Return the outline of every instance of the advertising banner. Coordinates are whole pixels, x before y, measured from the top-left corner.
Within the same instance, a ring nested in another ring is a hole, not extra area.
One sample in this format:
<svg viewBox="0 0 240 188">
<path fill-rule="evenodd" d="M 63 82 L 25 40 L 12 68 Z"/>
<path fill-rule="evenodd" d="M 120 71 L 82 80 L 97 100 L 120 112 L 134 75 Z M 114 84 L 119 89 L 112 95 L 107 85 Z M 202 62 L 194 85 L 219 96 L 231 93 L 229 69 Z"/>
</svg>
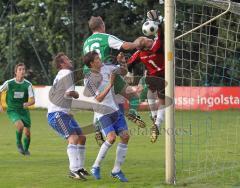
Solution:
<svg viewBox="0 0 240 188">
<path fill-rule="evenodd" d="M 240 109 L 240 87 L 175 87 L 175 108 L 178 110 L 201 110 L 206 111 L 219 110 L 236 109 Z M 32 108 L 47 108 L 49 101 L 48 94 L 51 86 L 34 86 L 34 90 L 36 103 Z M 82 93 L 83 89 L 83 86 L 76 86 L 75 88 L 79 93 L 81 99 L 86 98 Z M 144 110 L 148 109 L 148 105 L 146 101 L 141 103 L 140 110 Z M 6 108 L 5 97 L 5 93 L 3 93 L 2 100 L 2 105 Z M 125 107 L 128 108 L 128 102 L 126 101 Z"/>
<path fill-rule="evenodd" d="M 240 108 L 240 87 L 175 87 L 175 103 L 176 109 L 187 110 L 202 110 L 206 111 L 217 110 L 223 110 Z"/>
</svg>

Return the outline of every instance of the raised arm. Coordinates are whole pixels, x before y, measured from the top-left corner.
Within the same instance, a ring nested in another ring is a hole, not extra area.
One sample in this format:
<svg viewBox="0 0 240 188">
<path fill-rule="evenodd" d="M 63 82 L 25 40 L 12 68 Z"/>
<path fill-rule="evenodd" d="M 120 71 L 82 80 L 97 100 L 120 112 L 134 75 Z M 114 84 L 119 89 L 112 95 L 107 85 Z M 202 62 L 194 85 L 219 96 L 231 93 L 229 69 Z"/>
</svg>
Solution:
<svg viewBox="0 0 240 188">
<path fill-rule="evenodd" d="M 139 47 L 139 44 L 136 42 L 124 42 L 121 47 L 122 49 L 127 50 L 133 50 Z"/>
</svg>

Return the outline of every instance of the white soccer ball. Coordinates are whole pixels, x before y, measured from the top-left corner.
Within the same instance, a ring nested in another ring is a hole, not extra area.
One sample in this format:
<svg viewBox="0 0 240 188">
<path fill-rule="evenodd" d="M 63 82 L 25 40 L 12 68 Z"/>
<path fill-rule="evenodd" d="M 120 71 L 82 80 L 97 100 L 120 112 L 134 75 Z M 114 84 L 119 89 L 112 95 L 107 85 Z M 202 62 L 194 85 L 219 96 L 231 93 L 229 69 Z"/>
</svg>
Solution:
<svg viewBox="0 0 240 188">
<path fill-rule="evenodd" d="M 147 21 L 142 25 L 142 31 L 145 36 L 153 36 L 157 33 L 158 29 L 158 23 L 154 21 L 149 21 L 151 20 Z"/>
</svg>

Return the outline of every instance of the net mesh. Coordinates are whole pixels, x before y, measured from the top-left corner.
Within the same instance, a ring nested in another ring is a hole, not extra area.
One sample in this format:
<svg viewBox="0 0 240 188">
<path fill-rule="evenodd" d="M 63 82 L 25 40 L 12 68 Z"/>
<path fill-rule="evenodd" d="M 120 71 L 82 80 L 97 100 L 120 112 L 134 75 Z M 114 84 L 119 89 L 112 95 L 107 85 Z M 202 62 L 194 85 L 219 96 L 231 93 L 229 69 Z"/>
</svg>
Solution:
<svg viewBox="0 0 240 188">
<path fill-rule="evenodd" d="M 176 160 L 177 178 L 178 182 L 187 182 L 196 181 L 202 183 L 222 183 L 232 185 L 239 183 L 239 175 L 240 163 L 238 158 L 240 149 L 239 144 L 239 110 L 211 111 L 212 107 L 218 102 L 213 99 L 220 87 L 231 86 L 239 86 L 240 82 L 240 21 L 239 17 L 240 11 L 240 4 L 233 2 L 229 12 L 214 21 L 187 35 L 175 41 L 175 83 L 176 87 L 175 92 L 179 97 L 180 104 L 176 113 Z M 198 26 L 224 12 L 228 6 L 228 1 L 182 1 L 176 1 L 176 22 L 178 25 L 174 34 L 178 36 Z M 178 86 L 184 87 L 187 91 L 187 96 L 185 100 L 184 94 L 179 94 Z M 207 103 L 206 111 L 200 111 L 202 103 Z M 208 99 L 198 97 L 204 92 L 207 92 Z M 223 99 L 217 99 L 224 103 L 226 99 L 222 95 Z M 239 98 L 234 98 L 235 102 L 239 104 Z M 195 107 L 190 103 L 195 100 Z"/>
</svg>

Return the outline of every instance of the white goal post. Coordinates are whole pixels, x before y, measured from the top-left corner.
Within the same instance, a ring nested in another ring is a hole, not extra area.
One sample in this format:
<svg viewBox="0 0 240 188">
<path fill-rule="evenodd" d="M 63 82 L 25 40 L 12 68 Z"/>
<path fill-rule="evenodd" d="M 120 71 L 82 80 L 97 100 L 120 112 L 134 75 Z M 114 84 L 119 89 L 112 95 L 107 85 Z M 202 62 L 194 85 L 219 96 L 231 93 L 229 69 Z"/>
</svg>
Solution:
<svg viewBox="0 0 240 188">
<path fill-rule="evenodd" d="M 196 26 L 190 30 L 175 38 L 174 34 L 175 30 L 174 28 L 175 24 L 175 17 L 176 17 L 175 13 L 176 0 L 164 0 L 164 6 L 165 28 L 164 33 L 165 31 L 165 37 L 164 41 L 165 45 L 165 77 L 166 83 L 165 93 L 166 97 L 172 98 L 172 104 L 166 107 L 165 122 L 165 176 L 165 180 L 167 184 L 176 184 L 176 172 L 175 149 L 175 134 L 174 99 L 175 77 L 174 46 L 174 42 L 179 39 L 197 30 L 219 18 L 228 12 L 232 9 L 230 0 L 204 0 L 209 4 L 213 4 L 211 5 L 217 6 L 224 10 L 223 12 L 198 26 Z M 188 2 L 191 0 L 181 0 L 181 2 L 188 1 Z"/>
<path fill-rule="evenodd" d="M 165 95 L 171 99 L 172 99 L 172 103 L 164 110 L 166 110 L 165 117 L 165 130 L 166 128 L 165 135 L 165 175 L 166 183 L 169 184 L 175 184 L 176 175 L 175 162 L 175 136 L 174 132 L 175 128 L 174 123 L 174 19 L 175 15 L 174 0 L 166 0 L 165 3 L 164 7 L 165 23 L 167 23 L 164 27 L 165 37 L 164 41 L 165 45 L 165 79 L 167 83 L 165 91 Z"/>
</svg>

